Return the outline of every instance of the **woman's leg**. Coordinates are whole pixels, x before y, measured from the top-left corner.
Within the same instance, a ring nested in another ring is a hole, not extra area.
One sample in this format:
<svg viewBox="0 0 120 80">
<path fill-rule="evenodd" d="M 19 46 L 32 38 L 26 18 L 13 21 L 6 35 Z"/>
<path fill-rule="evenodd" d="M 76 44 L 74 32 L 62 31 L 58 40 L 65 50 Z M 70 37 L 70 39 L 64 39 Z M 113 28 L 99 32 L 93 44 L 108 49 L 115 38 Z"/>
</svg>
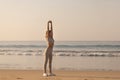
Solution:
<svg viewBox="0 0 120 80">
<path fill-rule="evenodd" d="M 49 73 L 52 73 L 52 52 L 49 56 Z"/>
<path fill-rule="evenodd" d="M 47 64 L 49 56 L 47 51 L 46 49 L 45 55 L 44 59 L 45 57 L 44 66 L 44 73 L 47 73 Z"/>
<path fill-rule="evenodd" d="M 53 74 L 52 69 L 52 52 L 49 56 L 49 76 L 55 76 L 57 75 Z"/>
</svg>

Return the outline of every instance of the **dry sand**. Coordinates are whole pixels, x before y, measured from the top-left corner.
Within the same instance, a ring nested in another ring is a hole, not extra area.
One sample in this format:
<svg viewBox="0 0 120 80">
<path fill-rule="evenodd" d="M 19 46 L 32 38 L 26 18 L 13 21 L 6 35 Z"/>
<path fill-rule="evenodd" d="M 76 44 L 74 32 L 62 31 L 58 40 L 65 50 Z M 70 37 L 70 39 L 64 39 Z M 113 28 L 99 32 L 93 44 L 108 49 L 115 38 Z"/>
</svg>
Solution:
<svg viewBox="0 0 120 80">
<path fill-rule="evenodd" d="M 57 70 L 59 71 L 54 71 L 54 73 L 58 76 L 47 77 L 43 77 L 42 74 L 43 71 L 37 70 L 0 70 L 0 80 L 120 80 L 120 71 L 63 71 Z"/>
</svg>

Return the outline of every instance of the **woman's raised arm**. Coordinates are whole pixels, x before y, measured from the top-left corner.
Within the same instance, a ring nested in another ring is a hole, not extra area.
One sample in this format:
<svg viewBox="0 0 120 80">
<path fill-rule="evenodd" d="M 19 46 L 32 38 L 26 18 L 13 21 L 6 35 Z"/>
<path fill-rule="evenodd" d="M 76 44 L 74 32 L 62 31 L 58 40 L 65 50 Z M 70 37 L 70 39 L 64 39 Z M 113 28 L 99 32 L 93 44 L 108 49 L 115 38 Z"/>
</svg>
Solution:
<svg viewBox="0 0 120 80">
<path fill-rule="evenodd" d="M 47 27 L 47 31 L 49 31 L 49 22 L 48 20 Z"/>
<path fill-rule="evenodd" d="M 51 31 L 53 31 L 53 28 L 52 21 L 50 22 L 51 24 Z"/>
</svg>

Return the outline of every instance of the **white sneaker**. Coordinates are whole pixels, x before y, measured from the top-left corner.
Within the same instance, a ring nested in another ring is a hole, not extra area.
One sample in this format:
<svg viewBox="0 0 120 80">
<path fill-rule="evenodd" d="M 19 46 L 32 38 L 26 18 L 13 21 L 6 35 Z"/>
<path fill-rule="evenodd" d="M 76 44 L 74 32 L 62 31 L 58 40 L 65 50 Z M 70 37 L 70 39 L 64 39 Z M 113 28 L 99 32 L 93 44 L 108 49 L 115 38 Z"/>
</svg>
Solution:
<svg viewBox="0 0 120 80">
<path fill-rule="evenodd" d="M 46 77 L 48 76 L 47 73 L 43 73 L 43 76 Z"/>
<path fill-rule="evenodd" d="M 49 73 L 48 76 L 57 76 L 55 74 L 51 73 Z"/>
</svg>

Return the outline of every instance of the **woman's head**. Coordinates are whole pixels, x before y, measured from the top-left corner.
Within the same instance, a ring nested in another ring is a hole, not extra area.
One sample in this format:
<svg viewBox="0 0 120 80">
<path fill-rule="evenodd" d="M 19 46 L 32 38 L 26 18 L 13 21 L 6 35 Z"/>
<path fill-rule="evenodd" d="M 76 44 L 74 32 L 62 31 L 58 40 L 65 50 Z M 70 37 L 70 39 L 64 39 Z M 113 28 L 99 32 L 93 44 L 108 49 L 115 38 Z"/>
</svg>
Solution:
<svg viewBox="0 0 120 80">
<path fill-rule="evenodd" d="M 46 38 L 51 37 L 53 37 L 53 33 L 52 22 L 50 19 L 47 24 L 47 29 L 46 34 Z"/>
</svg>

